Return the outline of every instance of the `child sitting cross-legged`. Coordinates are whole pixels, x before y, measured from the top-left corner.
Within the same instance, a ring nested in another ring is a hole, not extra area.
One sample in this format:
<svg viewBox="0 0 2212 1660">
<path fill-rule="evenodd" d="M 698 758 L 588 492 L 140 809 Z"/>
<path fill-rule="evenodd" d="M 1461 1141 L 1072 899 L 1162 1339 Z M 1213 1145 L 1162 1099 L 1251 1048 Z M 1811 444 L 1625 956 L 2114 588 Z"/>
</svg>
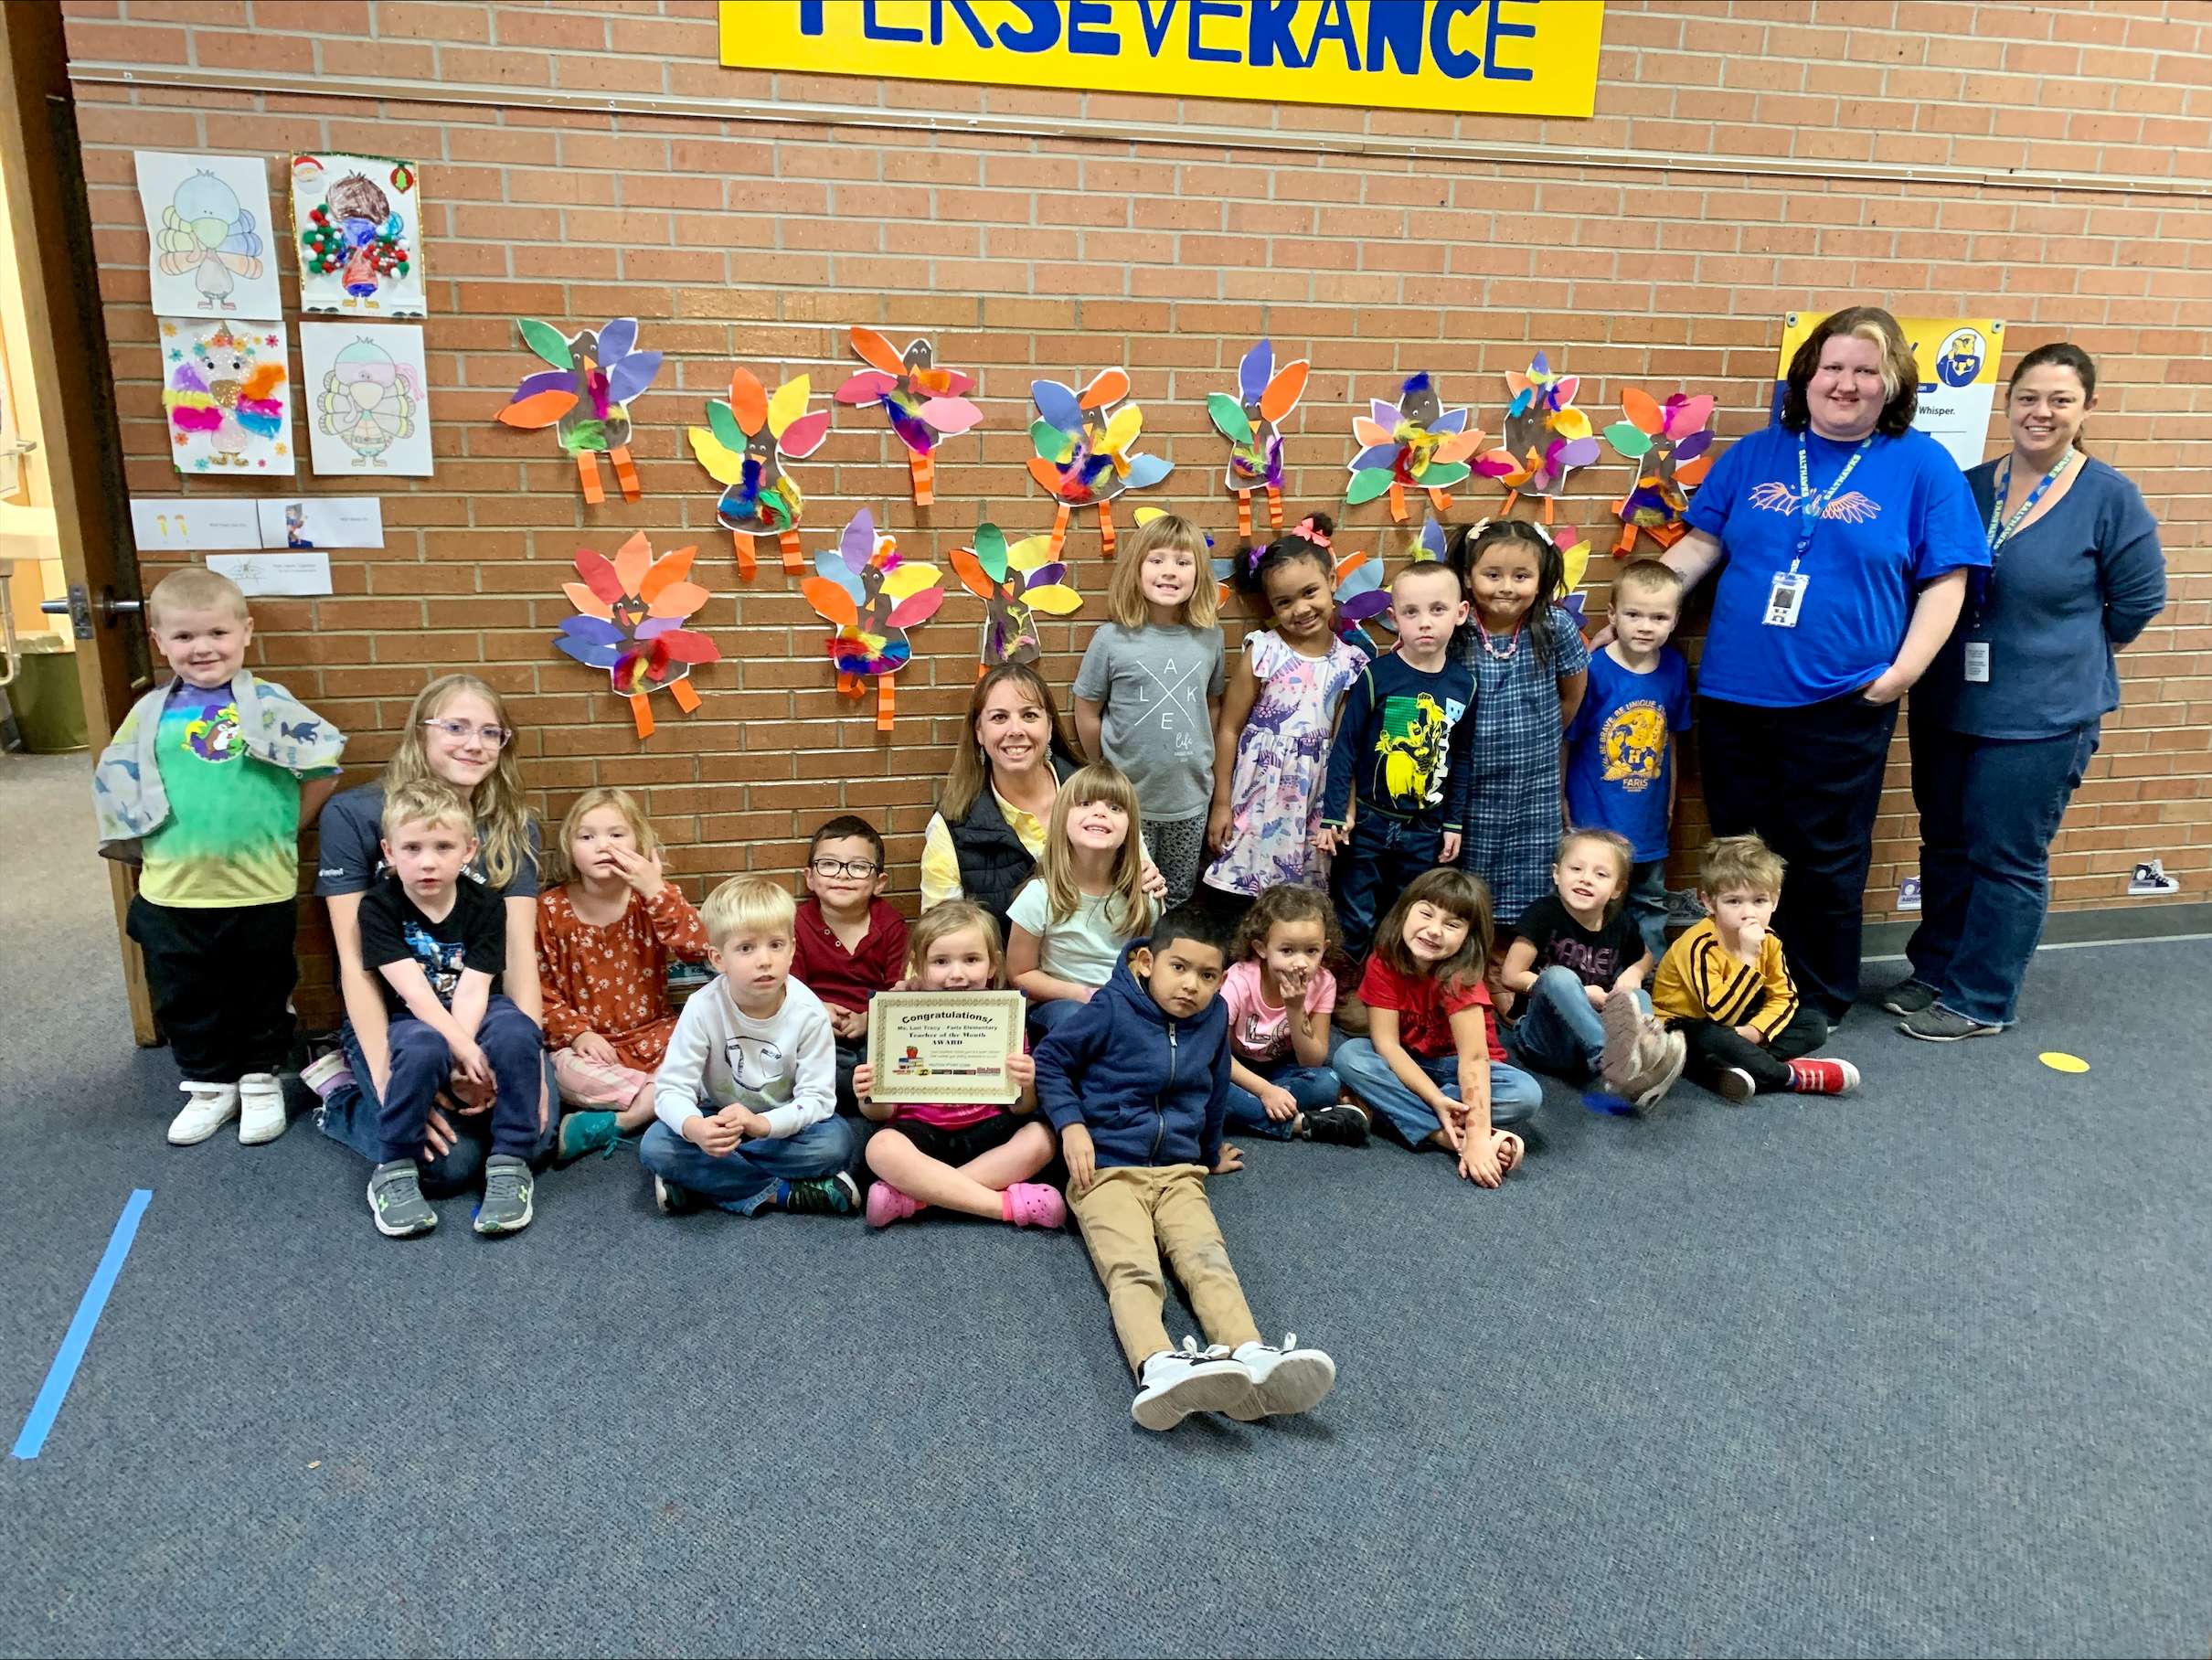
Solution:
<svg viewBox="0 0 2212 1660">
<path fill-rule="evenodd" d="M 660 840 L 635 799 L 623 790 L 596 786 L 580 796 L 564 819 L 558 838 L 569 878 L 541 894 L 537 920 L 537 952 L 547 1032 L 562 1103 L 575 1109 L 559 1121 L 557 1157 L 565 1162 L 595 1151 L 611 1152 L 622 1135 L 639 1132 L 654 1118 L 653 1080 L 677 1020 L 667 1001 L 666 980 L 670 959 L 704 963 L 708 943 L 697 912 L 663 872 Z"/>
<path fill-rule="evenodd" d="M 868 1189 L 866 1213 L 870 1225 L 880 1228 L 932 1205 L 1019 1226 L 1058 1228 L 1065 1222 L 1065 1203 L 1057 1188 L 1032 1180 L 1052 1159 L 1056 1145 L 1050 1129 L 1036 1114 L 1035 1062 L 1027 1053 L 1018 1049 L 1005 1059 L 1006 1080 L 1020 1091 L 1016 1104 L 877 1104 L 870 1100 L 875 1080 L 871 1064 L 859 1062 L 852 1080 L 864 1112 L 880 1126 L 866 1144 L 865 1159 L 878 1179 Z M 1003 963 L 997 926 L 987 911 L 968 901 L 947 900 L 924 914 L 909 931 L 910 972 L 916 989 L 933 992 L 984 991 L 1000 985 Z"/>
<path fill-rule="evenodd" d="M 479 1234 L 505 1234 L 528 1226 L 534 1210 L 530 1159 L 539 1145 L 543 1048 L 540 1027 L 496 987 L 505 966 L 505 908 L 480 882 L 458 880 L 478 848 L 469 807 L 443 783 L 428 782 L 387 793 L 381 804 L 382 856 L 388 871 L 361 899 L 358 915 L 363 964 L 378 976 L 388 1012 L 387 1077 L 377 1080 L 382 1155 L 367 1193 L 378 1231 L 391 1238 L 428 1232 L 439 1220 L 421 1191 L 417 1163 L 438 1094 L 456 1073 L 477 1092 L 493 1089 L 484 1192 L 473 1221 Z M 452 1121 L 456 1128 L 473 1134 L 480 1119 L 466 1114 Z"/>
<path fill-rule="evenodd" d="M 1699 891 L 1709 915 L 1674 942 L 1662 963 L 1652 992 L 1655 1009 L 1686 1040 L 1688 1075 L 1730 1101 L 1742 1102 L 1760 1091 L 1843 1094 L 1857 1087 L 1860 1073 L 1849 1060 L 1806 1058 L 1829 1036 L 1825 1016 L 1800 1000 L 1786 964 L 1782 944 L 1768 927 L 1783 879 L 1784 861 L 1755 834 L 1714 839 L 1703 851 Z"/>
<path fill-rule="evenodd" d="M 898 984 L 908 955 L 907 920 L 883 896 L 888 882 L 885 846 L 878 831 L 864 818 L 845 814 L 826 821 L 814 833 L 803 876 L 809 896 L 798 905 L 795 920 L 793 976 L 823 1000 L 835 1041 L 839 1112 L 857 1113 L 853 1074 L 866 1054 L 870 998 Z"/>
<path fill-rule="evenodd" d="M 1336 984 L 1323 960 L 1338 943 L 1335 920 L 1327 895 L 1315 888 L 1283 883 L 1263 891 L 1237 927 L 1242 955 L 1226 973 L 1220 994 L 1230 1017 L 1231 1074 L 1227 1122 L 1235 1129 L 1277 1139 L 1303 1138 L 1357 1146 L 1367 1140 L 1369 1123 L 1366 1110 L 1342 1099 L 1342 1084 L 1330 1064 L 1331 1013 L 1336 1002 Z"/>
<path fill-rule="evenodd" d="M 1109 981 L 1043 1040 L 1037 1056 L 1037 1097 L 1059 1134 L 1069 1175 L 1068 1200 L 1106 1291 L 1117 1335 L 1139 1383 L 1131 1413 L 1145 1429 L 1168 1430 L 1195 1410 L 1224 1411 L 1242 1421 L 1311 1410 L 1335 1381 L 1335 1363 L 1322 1351 L 1261 1343 L 1205 1192 L 1205 1177 L 1219 1160 L 1230 1068 L 1227 1014 L 1217 995 L 1226 964 L 1218 925 L 1195 907 L 1172 910 L 1124 952 Z M 1164 1326 L 1163 1253 L 1183 1288 L 1210 1346 L 1202 1350 L 1190 1336 L 1175 1350 Z"/>
<path fill-rule="evenodd" d="M 699 910 L 717 977 L 686 1003 L 655 1080 L 656 1123 L 646 1130 L 639 1157 L 653 1176 L 656 1205 L 666 1215 L 711 1206 L 746 1216 L 769 1208 L 848 1215 L 859 1208 L 859 1192 L 847 1171 L 855 1153 L 855 1133 L 835 1112 L 835 1054 L 830 1019 L 819 998 L 791 976 L 795 905 L 788 889 L 764 878 L 734 878 L 717 888 Z"/>
</svg>

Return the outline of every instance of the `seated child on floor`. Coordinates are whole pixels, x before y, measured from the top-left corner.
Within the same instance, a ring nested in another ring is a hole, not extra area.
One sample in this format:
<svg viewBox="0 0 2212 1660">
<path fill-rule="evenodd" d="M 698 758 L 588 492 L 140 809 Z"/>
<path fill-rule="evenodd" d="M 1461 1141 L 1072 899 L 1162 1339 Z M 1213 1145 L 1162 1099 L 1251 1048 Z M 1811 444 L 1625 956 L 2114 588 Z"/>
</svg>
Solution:
<svg viewBox="0 0 2212 1660">
<path fill-rule="evenodd" d="M 1577 1080 L 1596 1074 L 1606 1088 L 1643 1112 L 1654 1107 L 1683 1068 L 1684 1043 L 1650 1016 L 1651 1001 L 1643 985 L 1654 966 L 1635 920 L 1625 908 L 1634 852 L 1626 838 L 1610 830 L 1577 829 L 1562 835 L 1552 869 L 1553 893 L 1530 903 L 1519 920 L 1499 975 L 1502 985 L 1523 997 L 1513 1046 L 1525 1064 Z"/>
<path fill-rule="evenodd" d="M 1337 1073 L 1355 1096 L 1385 1117 L 1415 1152 L 1433 1147 L 1454 1153 L 1462 1176 L 1494 1188 L 1521 1163 L 1525 1139 L 1512 1129 L 1531 1120 L 1543 1097 L 1537 1080 L 1512 1066 L 1497 1034 L 1484 975 L 1494 930 L 1488 894 L 1478 877 L 1446 867 L 1426 872 L 1406 888 L 1379 925 L 1360 990 L 1372 1021 L 1368 1036 L 1343 1042 L 1334 1058 Z"/>
<path fill-rule="evenodd" d="M 1194 907 L 1173 910 L 1125 952 L 1107 984 L 1056 1027 L 1037 1052 L 1037 1088 L 1041 1105 L 1059 1133 L 1069 1176 L 1068 1199 L 1107 1293 L 1115 1330 L 1139 1383 L 1131 1413 L 1143 1428 L 1166 1431 L 1195 1410 L 1224 1411 L 1243 1421 L 1311 1410 L 1334 1385 L 1335 1363 L 1320 1350 L 1262 1344 L 1205 1194 L 1205 1176 L 1219 1158 L 1229 1073 L 1228 1016 L 1216 994 L 1225 968 L 1223 942 L 1214 920 Z M 1172 1347 L 1164 1324 L 1163 1253 L 1192 1305 L 1209 1348 L 1186 1336 L 1180 1352 Z"/>
<path fill-rule="evenodd" d="M 1051 1160 L 1056 1147 L 1052 1132 L 1036 1113 L 1035 1060 L 1018 1049 L 1005 1059 L 1006 1080 L 1021 1091 L 1016 1104 L 905 1104 L 878 1106 L 870 1100 L 875 1080 L 871 1064 L 860 1061 L 852 1079 L 865 1113 L 879 1126 L 867 1143 L 864 1159 L 877 1178 L 868 1190 L 866 1210 L 868 1223 L 879 1229 L 932 1205 L 1019 1226 L 1058 1228 L 1065 1222 L 1065 1203 L 1057 1188 L 1032 1180 Z M 910 931 L 910 972 L 916 990 L 944 992 L 984 991 L 1000 986 L 1003 964 L 997 925 L 987 911 L 969 901 L 947 899 L 925 913 Z"/>
<path fill-rule="evenodd" d="M 799 904 L 796 915 L 793 977 L 821 998 L 828 1013 L 835 1041 L 838 1109 L 842 1112 L 857 1113 L 853 1073 L 866 1056 L 869 999 L 897 984 L 908 956 L 907 922 L 899 910 L 882 897 L 888 884 L 885 847 L 879 832 L 864 818 L 845 814 L 826 822 L 814 832 L 803 874 L 809 897 Z"/>
<path fill-rule="evenodd" d="M 1343 1086 L 1330 1064 L 1331 1015 L 1336 1000 L 1336 982 L 1323 962 L 1339 942 L 1329 896 L 1315 888 L 1285 884 L 1265 889 L 1237 927 L 1242 954 L 1223 977 L 1220 995 L 1230 1017 L 1231 1078 L 1226 1119 L 1230 1128 L 1280 1140 L 1295 1137 L 1364 1146 L 1370 1127 L 1366 1111 L 1342 1099 Z"/>
<path fill-rule="evenodd" d="M 699 910 L 716 976 L 685 1004 L 654 1083 L 656 1117 L 640 1145 L 640 1160 L 653 1176 L 656 1205 L 666 1215 L 710 1206 L 748 1217 L 768 1208 L 851 1215 L 860 1198 L 849 1169 L 856 1148 L 855 1132 L 835 1112 L 835 1050 L 829 1017 L 818 997 L 791 976 L 795 905 L 789 890 L 766 878 L 744 877 L 722 882 Z"/>
<path fill-rule="evenodd" d="M 587 790 L 569 809 L 558 840 L 569 878 L 541 894 L 537 915 L 537 952 L 547 1033 L 562 1103 L 574 1108 L 559 1123 L 557 1157 L 565 1162 L 594 1151 L 611 1152 L 621 1135 L 639 1132 L 654 1119 L 653 1080 L 677 1020 L 665 993 L 670 959 L 704 963 L 708 942 L 697 910 L 663 872 L 661 841 L 635 799 L 623 790 L 601 786 Z"/>
<path fill-rule="evenodd" d="M 1108 762 L 1081 768 L 1061 784 L 1053 804 L 1036 876 L 1020 889 L 1008 907 L 1007 973 L 1010 983 L 1030 998 L 1029 1028 L 1040 1036 L 1082 1006 L 1111 977 L 1127 943 L 1148 930 L 1154 911 L 1143 887 L 1144 863 L 1136 793 L 1127 777 Z"/>
<path fill-rule="evenodd" d="M 1803 1059 L 1829 1035 L 1826 1020 L 1817 1010 L 1800 1002 L 1779 940 L 1767 926 L 1779 899 L 1785 862 L 1754 834 L 1717 839 L 1707 845 L 1700 862 L 1700 897 L 1710 914 L 1674 942 L 1661 964 L 1652 991 L 1655 1010 L 1686 1041 L 1688 1075 L 1731 1101 L 1742 1102 L 1760 1091 L 1836 1094 L 1856 1088 L 1860 1077 L 1854 1064 L 1838 1059 Z"/>
<path fill-rule="evenodd" d="M 431 1110 L 456 1071 L 473 1089 L 495 1091 L 488 1120 L 469 1113 L 452 1120 L 457 1133 L 489 1134 L 484 1194 L 473 1218 L 479 1234 L 506 1233 L 526 1227 L 533 1218 L 534 1182 L 528 1161 L 539 1147 L 543 1043 L 540 1027 L 496 987 L 505 966 L 505 907 L 481 882 L 458 880 L 478 848 L 468 804 L 441 783 L 428 782 L 386 793 L 381 812 L 383 877 L 362 897 L 358 915 L 363 965 L 378 976 L 389 1016 L 387 1039 L 388 1074 L 380 1091 L 378 1123 L 383 1151 L 367 1192 L 377 1228 L 389 1238 L 430 1231 L 439 1218 L 421 1191 L 417 1162 Z"/>
</svg>

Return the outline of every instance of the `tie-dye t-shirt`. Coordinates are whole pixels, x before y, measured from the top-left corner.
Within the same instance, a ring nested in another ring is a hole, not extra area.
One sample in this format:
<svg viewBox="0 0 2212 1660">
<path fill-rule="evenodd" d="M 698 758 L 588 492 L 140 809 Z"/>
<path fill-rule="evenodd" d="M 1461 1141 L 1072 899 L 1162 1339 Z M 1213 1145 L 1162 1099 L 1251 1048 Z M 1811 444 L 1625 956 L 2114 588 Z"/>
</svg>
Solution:
<svg viewBox="0 0 2212 1660">
<path fill-rule="evenodd" d="M 199 689 L 179 679 L 163 708 L 156 735 L 157 764 L 170 810 L 166 822 L 144 840 L 141 892 L 150 902 L 184 909 L 216 909 L 272 903 L 293 898 L 298 887 L 299 780 L 289 771 L 248 756 L 230 686 Z"/>
</svg>

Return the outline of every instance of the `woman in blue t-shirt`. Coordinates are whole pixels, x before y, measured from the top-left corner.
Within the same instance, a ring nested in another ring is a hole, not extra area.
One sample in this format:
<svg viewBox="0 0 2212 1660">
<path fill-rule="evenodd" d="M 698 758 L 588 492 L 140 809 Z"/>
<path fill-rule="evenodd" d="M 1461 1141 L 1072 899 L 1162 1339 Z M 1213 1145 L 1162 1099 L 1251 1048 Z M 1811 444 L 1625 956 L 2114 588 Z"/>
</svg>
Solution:
<svg viewBox="0 0 2212 1660">
<path fill-rule="evenodd" d="M 1757 832 L 1787 861 L 1788 876 L 1773 924 L 1803 995 L 1834 1023 L 1857 996 L 1863 904 L 1874 825 L 1898 699 L 1920 676 L 1951 632 L 1965 596 L 1968 569 L 1989 561 L 1963 476 L 1944 449 L 1913 428 L 1919 378 L 1911 345 L 1889 312 L 1866 305 L 1832 314 L 1814 329 L 1790 363 L 1780 423 L 1740 439 L 1720 459 L 1686 515 L 1691 530 L 1664 557 L 1690 587 L 1720 567 L 1696 698 L 1705 796 L 1715 836 Z"/>
<path fill-rule="evenodd" d="M 2096 368 L 2087 353 L 2057 342 L 2031 350 L 2015 368 L 2008 388 L 2009 454 L 1967 474 L 1993 559 L 1990 569 L 1913 697 L 1910 738 L 1913 790 L 1920 821 L 1923 914 L 1907 950 L 1913 974 L 1882 997 L 1909 1036 L 1934 1042 L 1990 1035 L 2013 1023 L 2022 980 L 2043 928 L 2047 903 L 2049 848 L 2068 803 L 2098 744 L 2101 718 L 2121 703 L 2114 652 L 2133 640 L 2165 604 L 2164 564 L 2156 525 L 2132 483 L 2084 451 L 2078 435 L 2095 401 Z"/>
</svg>

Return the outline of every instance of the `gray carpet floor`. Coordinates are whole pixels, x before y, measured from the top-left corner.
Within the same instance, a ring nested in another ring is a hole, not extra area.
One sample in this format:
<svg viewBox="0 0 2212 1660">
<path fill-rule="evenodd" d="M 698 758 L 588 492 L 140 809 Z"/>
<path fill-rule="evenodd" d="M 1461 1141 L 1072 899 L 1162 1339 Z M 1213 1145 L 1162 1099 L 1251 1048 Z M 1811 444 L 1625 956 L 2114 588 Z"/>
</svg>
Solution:
<svg viewBox="0 0 2212 1660">
<path fill-rule="evenodd" d="M 1551 1083 L 1543 1155 L 1495 1194 L 1399 1148 L 1259 1147 L 1214 1199 L 1256 1314 L 1335 1354 L 1340 1386 L 1311 1419 L 1254 1427 L 1196 1420 L 1164 1438 L 1135 1429 L 1103 1301 L 1079 1240 L 943 1219 L 872 1231 L 839 1218 L 659 1218 L 630 1155 L 548 1176 L 526 1235 L 480 1240 L 457 1200 L 429 1239 L 387 1242 L 369 1225 L 362 1165 L 303 1118 L 274 1145 L 167 1148 L 160 1132 L 179 1100 L 167 1054 L 131 1047 L 80 758 L 0 758 L 0 1428 L 13 1441 L 131 1189 L 153 1189 L 143 1229 L 42 1457 L 0 1463 L 0 1653 L 965 1654 L 2204 1655 L 2212 1625 L 2212 1149 L 2203 1010 L 2212 945 L 2183 941 L 2044 952 L 2015 1035 L 1942 1048 L 1910 1044 L 1866 1008 L 1834 1043 L 1866 1072 L 1860 1096 L 1731 1107 L 1688 1087 L 1655 1122 L 1604 1119 Z M 2046 1048 L 2088 1059 L 2082 1077 L 2039 1066 Z"/>
</svg>

